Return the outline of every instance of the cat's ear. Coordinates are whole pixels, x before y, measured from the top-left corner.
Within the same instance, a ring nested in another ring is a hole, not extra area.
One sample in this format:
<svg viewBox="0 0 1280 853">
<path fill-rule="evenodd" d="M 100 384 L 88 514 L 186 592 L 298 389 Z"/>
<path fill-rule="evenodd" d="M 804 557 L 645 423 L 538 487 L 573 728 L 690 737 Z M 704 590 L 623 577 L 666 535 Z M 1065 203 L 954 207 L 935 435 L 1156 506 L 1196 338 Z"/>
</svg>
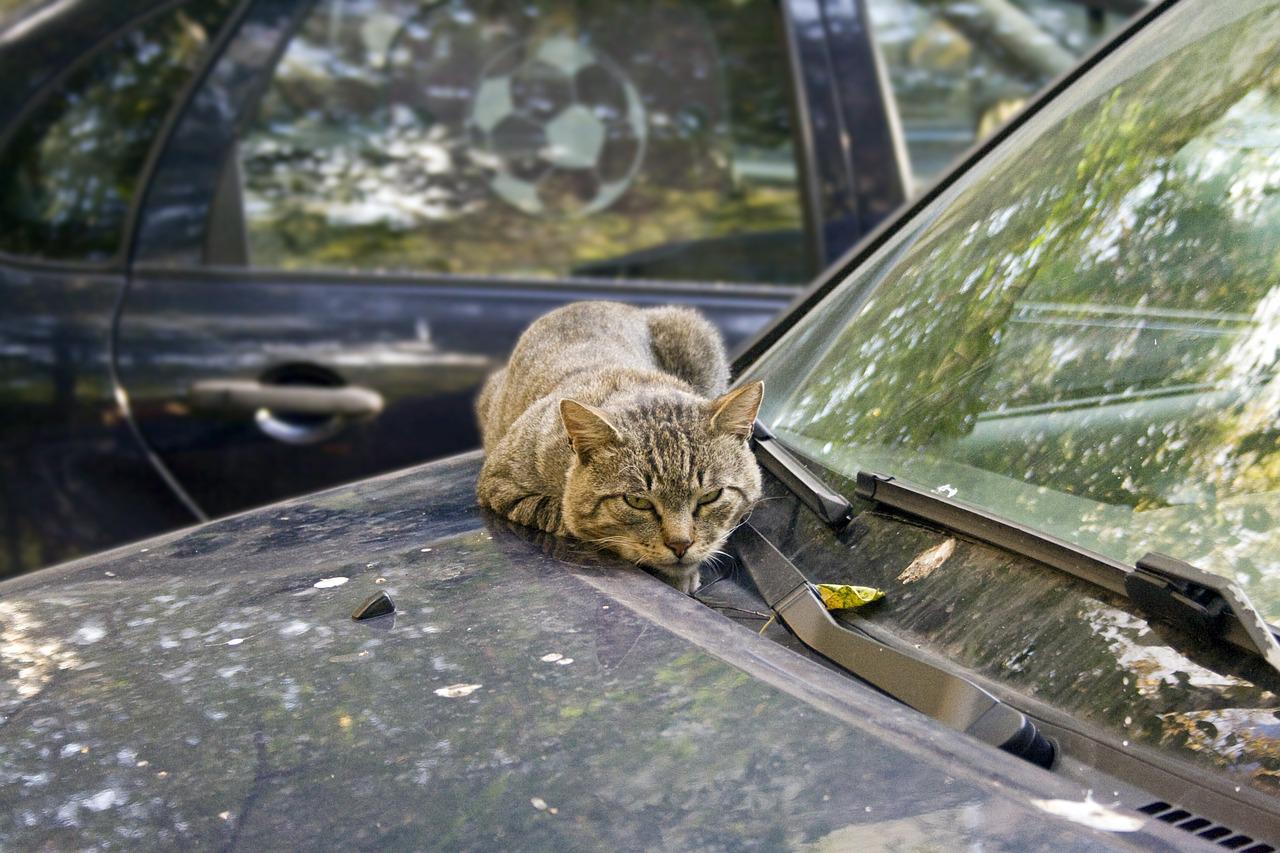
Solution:
<svg viewBox="0 0 1280 853">
<path fill-rule="evenodd" d="M 750 436 L 763 396 L 763 381 L 755 381 L 728 392 L 710 403 L 711 416 L 710 421 L 712 429 L 745 438 Z"/>
<path fill-rule="evenodd" d="M 584 461 L 597 449 L 620 440 L 619 433 L 600 409 L 567 398 L 560 400 L 560 413 L 575 453 Z"/>
</svg>

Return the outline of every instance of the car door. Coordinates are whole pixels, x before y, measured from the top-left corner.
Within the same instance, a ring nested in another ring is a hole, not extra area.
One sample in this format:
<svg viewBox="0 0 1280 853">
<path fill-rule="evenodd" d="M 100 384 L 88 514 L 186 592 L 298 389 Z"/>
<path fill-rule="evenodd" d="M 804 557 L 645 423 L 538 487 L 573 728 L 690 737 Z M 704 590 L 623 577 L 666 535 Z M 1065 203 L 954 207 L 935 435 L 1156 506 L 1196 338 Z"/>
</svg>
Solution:
<svg viewBox="0 0 1280 853">
<path fill-rule="evenodd" d="M 191 522 L 194 517 L 160 475 L 130 423 L 128 408 L 116 393 L 110 349 L 113 312 L 125 286 L 129 207 L 136 197 L 141 167 L 155 132 L 232 8 L 231 0 L 201 0 L 163 4 L 131 1 L 108 4 L 62 3 L 29 19 L 18 16 L 0 32 L 0 207 L 0 578 Z"/>
<path fill-rule="evenodd" d="M 814 112 L 796 108 L 788 16 L 772 3 L 642 3 L 581 9 L 552 0 L 494 11 L 481 4 L 354 0 L 295 3 L 264 0 L 253 5 L 179 118 L 157 163 L 139 224 L 130 287 L 118 329 L 120 374 L 147 440 L 205 512 L 218 514 L 476 446 L 473 393 L 533 318 L 563 303 L 584 299 L 614 299 L 641 305 L 687 303 L 708 314 L 733 346 L 768 321 L 826 261 L 813 186 L 835 195 L 794 115 Z M 902 198 L 902 186 L 890 177 L 862 194 L 889 192 L 885 213 Z"/>
</svg>

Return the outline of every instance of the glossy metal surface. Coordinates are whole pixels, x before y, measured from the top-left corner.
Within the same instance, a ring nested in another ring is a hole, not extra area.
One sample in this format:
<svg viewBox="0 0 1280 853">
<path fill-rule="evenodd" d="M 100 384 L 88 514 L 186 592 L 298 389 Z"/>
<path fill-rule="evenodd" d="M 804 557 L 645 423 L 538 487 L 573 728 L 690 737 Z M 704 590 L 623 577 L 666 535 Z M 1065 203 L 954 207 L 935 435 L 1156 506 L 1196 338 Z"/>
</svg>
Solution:
<svg viewBox="0 0 1280 853">
<path fill-rule="evenodd" d="M 0 845 L 17 849 L 125 844 L 131 847 L 495 849 L 680 849 L 930 847 L 1037 850 L 1170 847 L 1181 838 L 1155 820 L 1128 834 L 1108 835 L 1049 815 L 1054 802 L 1082 803 L 1084 792 L 1018 761 L 959 737 L 834 673 L 741 628 L 645 574 L 490 520 L 473 507 L 472 490 L 480 459 L 473 454 L 205 525 L 0 585 L 4 638 L 0 649 Z M 396 615 L 354 623 L 351 610 L 373 591 L 387 591 L 399 605 Z"/>
<path fill-rule="evenodd" d="M 696 306 L 721 327 L 731 344 L 748 336 L 784 304 L 788 288 L 599 282 L 570 287 L 552 282 L 507 282 L 370 276 L 355 282 L 345 275 L 234 273 L 155 272 L 135 278 L 120 327 L 120 375 L 148 441 L 206 512 L 220 514 L 477 446 L 472 399 L 484 376 L 502 362 L 520 332 L 538 315 L 575 299 L 614 299 L 639 304 L 683 303 Z M 381 395 L 386 407 L 373 418 L 348 421 L 328 439 L 308 444 L 286 443 L 263 433 L 250 412 L 217 413 L 190 407 L 188 390 L 202 379 L 258 380 L 292 365 L 310 366 Z"/>
<path fill-rule="evenodd" d="M 124 539 L 140 538 L 193 520 L 152 469 L 141 445 L 132 435 L 115 398 L 108 355 L 111 311 L 123 285 L 122 275 L 81 271 L 63 266 L 18 263 L 0 260 L 0 578 L 113 545 Z"/>
</svg>

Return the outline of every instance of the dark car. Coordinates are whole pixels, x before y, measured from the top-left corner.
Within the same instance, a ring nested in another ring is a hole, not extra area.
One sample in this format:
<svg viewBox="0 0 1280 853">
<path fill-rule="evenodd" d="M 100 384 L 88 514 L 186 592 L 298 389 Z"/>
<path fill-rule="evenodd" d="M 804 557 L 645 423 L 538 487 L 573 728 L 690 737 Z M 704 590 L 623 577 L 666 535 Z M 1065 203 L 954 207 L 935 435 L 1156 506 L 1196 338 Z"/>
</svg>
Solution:
<svg viewBox="0 0 1280 853">
<path fill-rule="evenodd" d="M 1141 2 L 1134 0 L 1021 0 L 974 6 L 970 2 L 787 2 L 708 0 L 603 4 L 260 0 L 27 3 L 0 21 L 0 570 L 0 577 L 145 535 L 476 446 L 471 403 L 478 384 L 533 318 L 562 303 L 589 298 L 695 305 L 717 323 L 732 345 L 758 332 L 810 279 Z"/>
<path fill-rule="evenodd" d="M 1274 264 L 1280 124 L 1280 0 L 1161 3 L 902 216 L 876 234 L 746 348 L 737 376 L 763 379 L 769 389 L 752 444 L 766 474 L 766 495 L 691 599 L 629 565 L 481 513 L 474 500 L 477 452 L 232 517 L 0 584 L 0 844 L 13 849 L 126 846 L 664 849 L 1222 849 L 1266 853 L 1280 843 L 1280 534 L 1276 519 L 1280 268 Z M 817 584 L 879 587 L 884 599 L 855 610 L 827 610 Z"/>
</svg>

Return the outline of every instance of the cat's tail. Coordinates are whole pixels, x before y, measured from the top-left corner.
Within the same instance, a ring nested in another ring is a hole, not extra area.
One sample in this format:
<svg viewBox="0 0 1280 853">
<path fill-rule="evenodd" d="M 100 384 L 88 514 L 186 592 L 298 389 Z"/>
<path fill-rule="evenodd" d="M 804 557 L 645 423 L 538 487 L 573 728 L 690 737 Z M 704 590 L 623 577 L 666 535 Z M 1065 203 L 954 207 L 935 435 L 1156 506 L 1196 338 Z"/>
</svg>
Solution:
<svg viewBox="0 0 1280 853">
<path fill-rule="evenodd" d="M 697 393 L 707 397 L 718 397 L 726 390 L 728 382 L 728 368 L 723 341 L 717 329 L 698 313 L 690 308 L 669 306 L 645 310 L 652 352 L 660 368 L 690 384 Z"/>
</svg>

